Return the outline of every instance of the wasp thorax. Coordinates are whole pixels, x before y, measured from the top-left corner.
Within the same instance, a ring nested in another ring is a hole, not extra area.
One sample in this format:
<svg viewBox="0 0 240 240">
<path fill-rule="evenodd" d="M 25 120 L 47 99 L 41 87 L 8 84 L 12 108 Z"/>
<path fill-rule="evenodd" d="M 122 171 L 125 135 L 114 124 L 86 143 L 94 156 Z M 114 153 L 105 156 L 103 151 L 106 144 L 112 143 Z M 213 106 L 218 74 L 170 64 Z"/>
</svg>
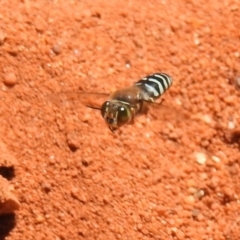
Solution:
<svg viewBox="0 0 240 240">
<path fill-rule="evenodd" d="M 105 120 L 110 129 L 114 131 L 115 130 L 123 125 L 128 123 L 131 119 L 131 112 L 130 107 L 129 105 L 122 102 L 115 102 L 107 101 L 105 102 L 104 102 L 101 108 L 101 112 L 102 116 Z"/>
</svg>

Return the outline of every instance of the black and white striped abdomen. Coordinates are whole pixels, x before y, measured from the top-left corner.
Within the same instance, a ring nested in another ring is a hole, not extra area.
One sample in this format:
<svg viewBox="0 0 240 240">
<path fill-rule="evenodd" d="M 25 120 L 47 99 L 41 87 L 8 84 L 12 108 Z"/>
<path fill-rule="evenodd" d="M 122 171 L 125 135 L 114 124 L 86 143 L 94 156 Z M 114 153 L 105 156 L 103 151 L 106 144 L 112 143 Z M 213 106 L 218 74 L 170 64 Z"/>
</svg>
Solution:
<svg viewBox="0 0 240 240">
<path fill-rule="evenodd" d="M 172 78 L 168 75 L 164 73 L 156 73 L 151 75 L 150 75 L 143 78 L 134 84 L 134 85 L 139 87 L 142 90 L 148 95 L 148 97 L 155 99 L 159 98 L 172 84 Z"/>
</svg>

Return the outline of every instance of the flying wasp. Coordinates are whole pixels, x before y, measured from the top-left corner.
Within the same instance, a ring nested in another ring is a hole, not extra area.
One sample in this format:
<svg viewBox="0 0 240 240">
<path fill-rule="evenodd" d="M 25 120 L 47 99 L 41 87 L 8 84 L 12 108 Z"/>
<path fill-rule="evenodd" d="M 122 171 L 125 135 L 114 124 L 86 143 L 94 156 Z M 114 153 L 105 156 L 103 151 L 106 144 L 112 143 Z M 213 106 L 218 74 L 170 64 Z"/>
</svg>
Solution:
<svg viewBox="0 0 240 240">
<path fill-rule="evenodd" d="M 102 116 L 112 133 L 124 125 L 129 124 L 133 124 L 136 117 L 147 113 L 148 109 L 151 104 L 155 104 L 159 105 L 160 103 L 154 102 L 158 99 L 169 89 L 172 84 L 172 78 L 168 75 L 164 73 L 156 73 L 142 78 L 131 86 L 120 89 L 116 91 L 111 94 L 101 93 L 90 93 L 84 92 L 75 94 L 78 99 L 80 95 L 83 100 L 82 103 L 85 102 L 85 105 L 90 108 L 100 110 Z M 90 104 L 91 101 L 85 100 L 88 98 L 92 99 L 97 98 L 99 99 L 103 97 L 107 100 L 102 103 L 98 106 L 95 104 Z M 70 98 L 73 97 L 73 93 L 69 93 Z"/>
</svg>

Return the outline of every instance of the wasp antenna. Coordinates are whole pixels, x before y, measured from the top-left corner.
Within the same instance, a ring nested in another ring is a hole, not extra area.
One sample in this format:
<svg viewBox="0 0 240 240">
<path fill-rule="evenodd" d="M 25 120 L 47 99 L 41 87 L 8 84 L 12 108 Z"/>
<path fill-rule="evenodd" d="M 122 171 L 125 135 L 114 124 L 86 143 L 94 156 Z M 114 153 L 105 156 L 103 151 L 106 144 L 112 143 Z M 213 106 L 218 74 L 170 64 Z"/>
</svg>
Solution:
<svg viewBox="0 0 240 240">
<path fill-rule="evenodd" d="M 100 110 L 101 112 L 101 108 L 91 106 L 87 105 L 86 106 L 86 107 L 97 110 Z"/>
<path fill-rule="evenodd" d="M 109 130 L 110 129 L 112 133 L 115 133 L 113 129 L 109 126 Z"/>
</svg>

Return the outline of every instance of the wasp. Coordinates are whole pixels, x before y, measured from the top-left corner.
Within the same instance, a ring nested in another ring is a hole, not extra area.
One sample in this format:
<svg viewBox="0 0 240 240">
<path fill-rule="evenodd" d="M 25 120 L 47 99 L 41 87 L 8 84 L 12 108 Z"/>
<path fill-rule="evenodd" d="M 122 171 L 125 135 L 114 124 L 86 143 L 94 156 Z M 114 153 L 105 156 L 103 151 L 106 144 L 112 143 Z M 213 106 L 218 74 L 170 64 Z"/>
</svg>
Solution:
<svg viewBox="0 0 240 240">
<path fill-rule="evenodd" d="M 115 131 L 124 125 L 129 124 L 133 124 L 135 117 L 141 115 L 146 114 L 149 108 L 149 104 L 153 103 L 162 96 L 164 92 L 166 92 L 172 84 L 172 78 L 168 75 L 164 73 L 154 73 L 156 74 L 149 75 L 141 79 L 137 82 L 132 85 L 132 86 L 120 89 L 114 92 L 109 96 L 108 100 L 103 103 L 101 107 L 97 107 L 89 105 L 86 106 L 95 109 L 100 110 L 103 118 L 111 131 L 113 132 Z"/>
<path fill-rule="evenodd" d="M 74 94 L 78 99 L 80 95 L 82 100 L 83 101 L 79 100 L 83 103 L 88 107 L 93 109 L 100 110 L 102 116 L 110 130 L 114 132 L 121 127 L 127 124 L 133 124 L 136 117 L 147 113 L 150 105 L 153 104 L 162 104 L 154 102 L 158 99 L 169 89 L 172 84 L 172 78 L 168 74 L 164 73 L 155 73 L 150 75 L 149 75 L 142 78 L 131 86 L 120 89 L 116 91 L 111 94 L 103 93 L 86 93 L 88 92 L 69 93 L 70 98 L 74 97 Z M 101 99 L 103 97 L 107 100 L 97 106 L 94 104 L 88 104 L 95 98 Z M 85 100 L 90 97 L 91 100 Z"/>
</svg>

